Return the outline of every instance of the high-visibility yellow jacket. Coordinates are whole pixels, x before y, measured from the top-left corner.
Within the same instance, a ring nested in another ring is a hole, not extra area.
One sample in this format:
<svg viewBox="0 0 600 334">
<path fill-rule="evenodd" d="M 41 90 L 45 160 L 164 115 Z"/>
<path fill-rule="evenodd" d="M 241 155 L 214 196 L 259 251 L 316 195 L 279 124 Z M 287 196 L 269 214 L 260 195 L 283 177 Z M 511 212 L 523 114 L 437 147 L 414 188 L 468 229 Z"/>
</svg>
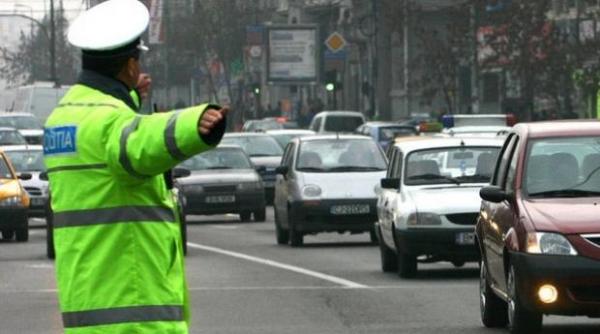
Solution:
<svg viewBox="0 0 600 334">
<path fill-rule="evenodd" d="M 45 126 L 44 153 L 49 177 L 54 218 L 54 237 L 56 257 L 56 273 L 61 311 L 66 334 L 97 334 L 188 333 L 189 311 L 179 224 L 176 204 L 166 187 L 162 173 L 188 158 L 212 147 L 218 143 L 224 132 L 224 124 L 207 137 L 198 135 L 198 121 L 207 105 L 167 113 L 144 115 L 136 114 L 137 104 L 122 83 L 92 72 L 84 72 L 78 84 L 72 87 L 49 117 Z"/>
</svg>

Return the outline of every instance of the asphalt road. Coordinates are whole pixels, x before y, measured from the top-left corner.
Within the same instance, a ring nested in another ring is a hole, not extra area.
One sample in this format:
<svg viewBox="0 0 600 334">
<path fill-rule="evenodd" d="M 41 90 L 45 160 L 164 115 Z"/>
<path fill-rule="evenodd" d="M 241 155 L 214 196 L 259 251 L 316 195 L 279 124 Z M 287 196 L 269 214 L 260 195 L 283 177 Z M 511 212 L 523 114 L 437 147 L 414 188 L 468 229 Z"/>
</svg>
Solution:
<svg viewBox="0 0 600 334">
<path fill-rule="evenodd" d="M 258 334 L 317 333 L 321 334 L 378 333 L 508 333 L 504 330 L 483 329 L 479 319 L 478 292 L 478 272 L 475 264 L 458 269 L 446 263 L 420 265 L 418 278 L 404 281 L 394 274 L 381 273 L 378 248 L 370 244 L 368 235 L 348 235 L 326 234 L 305 237 L 306 246 L 302 248 L 276 245 L 271 209 L 267 223 L 239 223 L 236 217 L 191 217 L 192 223 L 188 229 L 189 253 L 187 259 L 187 272 L 193 309 L 191 334 Z M 45 229 L 34 228 L 28 243 L 0 242 L 0 334 L 61 334 L 61 323 L 57 305 L 53 263 L 45 258 Z M 544 333 L 600 333 L 600 319 L 545 317 Z"/>
</svg>

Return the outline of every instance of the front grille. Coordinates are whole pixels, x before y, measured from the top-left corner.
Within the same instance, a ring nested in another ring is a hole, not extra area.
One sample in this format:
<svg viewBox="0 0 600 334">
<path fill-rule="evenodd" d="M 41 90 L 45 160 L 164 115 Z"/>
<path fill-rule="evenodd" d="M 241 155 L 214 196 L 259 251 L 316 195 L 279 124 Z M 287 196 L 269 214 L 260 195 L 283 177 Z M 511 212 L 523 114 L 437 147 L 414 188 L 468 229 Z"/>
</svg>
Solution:
<svg viewBox="0 0 600 334">
<path fill-rule="evenodd" d="M 218 186 L 204 186 L 204 188 L 205 192 L 210 193 L 231 193 L 235 192 L 237 187 L 234 185 L 220 185 Z"/>
<path fill-rule="evenodd" d="M 600 247 L 600 235 L 596 235 L 592 236 L 584 236 L 585 239 L 590 242 L 594 244 L 599 247 Z"/>
<path fill-rule="evenodd" d="M 569 290 L 575 300 L 582 302 L 600 303 L 600 286 L 577 286 L 575 287 L 570 287 Z"/>
<path fill-rule="evenodd" d="M 41 196 L 42 194 L 42 190 L 40 188 L 32 187 L 24 187 L 26 191 L 27 191 L 29 195 L 34 196 Z"/>
<path fill-rule="evenodd" d="M 475 225 L 477 220 L 478 213 L 461 213 L 457 214 L 450 214 L 446 215 L 446 218 L 451 222 L 455 224 L 462 225 Z"/>
</svg>

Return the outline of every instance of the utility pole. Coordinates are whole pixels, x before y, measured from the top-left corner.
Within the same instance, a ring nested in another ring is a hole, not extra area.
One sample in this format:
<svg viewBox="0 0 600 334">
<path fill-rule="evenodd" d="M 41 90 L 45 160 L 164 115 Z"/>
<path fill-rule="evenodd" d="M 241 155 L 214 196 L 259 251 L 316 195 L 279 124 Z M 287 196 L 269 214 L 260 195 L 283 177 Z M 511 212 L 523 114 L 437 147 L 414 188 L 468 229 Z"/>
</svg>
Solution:
<svg viewBox="0 0 600 334">
<path fill-rule="evenodd" d="M 471 39 L 471 56 L 472 60 L 471 69 L 471 106 L 473 114 L 477 114 L 480 112 L 479 95 L 479 77 L 478 54 L 478 40 L 477 40 L 479 20 L 479 11 L 477 7 L 477 2 L 474 2 L 471 7 L 470 12 Z"/>
<path fill-rule="evenodd" d="M 379 66 L 377 53 L 378 41 L 378 28 L 379 24 L 378 15 L 377 4 L 377 0 L 371 0 L 372 11 L 373 21 L 373 26 L 372 49 L 371 47 L 372 57 L 371 82 L 372 90 L 370 96 L 370 107 L 372 115 L 377 119 L 379 118 L 379 113 L 377 109 L 376 99 L 378 94 L 377 90 L 378 76 L 378 70 Z"/>
<path fill-rule="evenodd" d="M 409 13 L 409 0 L 404 0 L 403 7 L 403 55 L 404 57 L 403 61 L 404 91 L 404 110 L 405 116 L 410 116 L 411 101 L 410 82 L 410 74 L 409 35 L 410 20 Z"/>
<path fill-rule="evenodd" d="M 54 0 L 50 0 L 50 56 L 51 76 L 50 80 L 53 81 L 55 86 L 58 88 L 59 84 L 56 71 L 56 32 L 54 10 Z"/>
</svg>

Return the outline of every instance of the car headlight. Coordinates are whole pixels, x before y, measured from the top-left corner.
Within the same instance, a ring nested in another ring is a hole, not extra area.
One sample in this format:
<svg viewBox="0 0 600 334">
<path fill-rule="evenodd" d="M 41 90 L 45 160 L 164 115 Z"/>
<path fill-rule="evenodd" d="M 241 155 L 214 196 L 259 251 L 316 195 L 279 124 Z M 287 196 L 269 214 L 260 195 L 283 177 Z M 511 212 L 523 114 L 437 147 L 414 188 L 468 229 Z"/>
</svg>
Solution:
<svg viewBox="0 0 600 334">
<path fill-rule="evenodd" d="M 307 185 L 302 188 L 302 194 L 307 197 L 318 197 L 322 194 L 322 190 L 319 186 L 315 185 Z"/>
<path fill-rule="evenodd" d="M 441 219 L 439 215 L 435 213 L 425 212 L 414 213 L 410 214 L 407 220 L 407 226 L 414 226 L 437 225 L 441 225 L 442 223 Z"/>
<path fill-rule="evenodd" d="M 11 196 L 13 197 L 9 197 L 2 200 L 0 200 L 0 207 L 12 207 L 16 206 L 20 207 L 23 205 L 21 196 Z"/>
<path fill-rule="evenodd" d="M 555 233 L 536 232 L 534 233 L 529 233 L 527 241 L 527 252 L 534 254 L 559 255 L 577 255 L 577 252 L 570 243 L 563 235 Z"/>
<path fill-rule="evenodd" d="M 237 189 L 241 191 L 258 190 L 262 188 L 263 186 L 261 182 L 246 182 L 238 184 Z"/>
</svg>

